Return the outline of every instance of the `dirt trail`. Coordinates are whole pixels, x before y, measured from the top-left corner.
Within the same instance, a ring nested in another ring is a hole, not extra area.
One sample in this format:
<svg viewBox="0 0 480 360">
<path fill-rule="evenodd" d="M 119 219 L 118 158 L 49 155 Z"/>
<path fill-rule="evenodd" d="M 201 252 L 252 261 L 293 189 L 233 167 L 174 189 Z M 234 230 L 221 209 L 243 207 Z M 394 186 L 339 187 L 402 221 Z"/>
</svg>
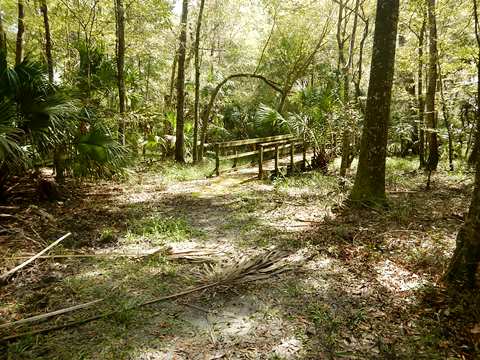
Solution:
<svg viewBox="0 0 480 360">
<path fill-rule="evenodd" d="M 457 221 L 440 212 L 431 215 L 425 210 L 432 208 L 460 212 L 468 200 L 468 190 L 441 195 L 448 187 L 447 183 L 437 195 L 407 192 L 392 197 L 392 210 L 385 213 L 369 210 L 350 211 L 338 209 L 345 196 L 333 178 L 307 174 L 296 179 L 292 187 L 288 181 L 257 181 L 256 168 L 246 167 L 215 178 L 184 181 L 165 181 L 161 173 L 149 173 L 128 184 L 92 188 L 89 196 L 46 208 L 58 221 L 57 228 L 72 230 L 76 241 L 65 245 L 64 251 L 76 250 L 102 253 L 144 251 L 158 247 L 219 249 L 224 252 L 224 261 L 244 255 L 260 254 L 273 247 L 292 252 L 308 252 L 312 256 L 301 272 L 285 273 L 265 281 L 208 290 L 171 302 L 159 304 L 68 330 L 23 340 L 10 345 L 4 353 L 10 358 L 83 359 L 270 359 L 375 358 L 413 358 L 452 354 L 441 335 L 431 335 L 438 324 L 435 316 L 424 313 L 423 288 L 436 285 L 453 247 Z M 141 259 L 100 259 L 44 261 L 0 293 L 0 307 L 5 318 L 20 318 L 100 298 L 107 299 L 101 307 L 76 314 L 74 318 L 86 317 L 98 312 L 181 291 L 197 283 L 205 264 L 171 261 L 161 257 Z M 471 342 L 460 340 L 456 346 L 473 346 Z M 450 321 L 448 315 L 444 320 L 447 327 Z M 67 317 L 56 321 L 72 320 Z"/>
</svg>

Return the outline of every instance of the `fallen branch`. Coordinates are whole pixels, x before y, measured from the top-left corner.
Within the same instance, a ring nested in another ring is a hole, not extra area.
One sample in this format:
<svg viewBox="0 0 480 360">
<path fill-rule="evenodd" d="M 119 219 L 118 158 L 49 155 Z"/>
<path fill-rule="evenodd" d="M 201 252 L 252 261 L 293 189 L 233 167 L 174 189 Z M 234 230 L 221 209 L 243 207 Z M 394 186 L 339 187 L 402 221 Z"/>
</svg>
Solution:
<svg viewBox="0 0 480 360">
<path fill-rule="evenodd" d="M 54 316 L 63 314 L 88 307 L 103 301 L 103 299 L 99 299 L 97 300 L 82 304 L 47 313 L 23 319 L 9 323 L 3 324 L 0 325 L 0 329 L 32 322 L 49 318 Z"/>
<path fill-rule="evenodd" d="M 0 283 L 7 281 L 9 277 L 29 264 L 40 257 L 49 250 L 58 244 L 66 238 L 71 235 L 71 233 L 67 233 L 67 234 L 63 236 L 51 244 L 35 255 L 13 269 L 7 272 L 0 276 Z"/>
</svg>

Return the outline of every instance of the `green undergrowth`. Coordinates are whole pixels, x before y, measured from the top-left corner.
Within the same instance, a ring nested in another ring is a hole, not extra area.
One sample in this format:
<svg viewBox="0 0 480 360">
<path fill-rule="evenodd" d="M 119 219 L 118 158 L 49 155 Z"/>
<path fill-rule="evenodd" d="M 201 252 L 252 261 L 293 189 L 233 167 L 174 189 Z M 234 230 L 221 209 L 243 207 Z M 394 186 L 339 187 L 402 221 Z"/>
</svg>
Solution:
<svg viewBox="0 0 480 360">
<path fill-rule="evenodd" d="M 162 245 L 168 242 L 177 242 L 187 240 L 193 238 L 201 238 L 205 235 L 200 229 L 194 228 L 186 218 L 182 216 L 172 216 L 161 214 L 154 214 L 141 219 L 135 220 L 131 222 L 124 238 L 124 243 L 141 243 L 145 241 L 149 242 L 153 245 Z"/>
</svg>

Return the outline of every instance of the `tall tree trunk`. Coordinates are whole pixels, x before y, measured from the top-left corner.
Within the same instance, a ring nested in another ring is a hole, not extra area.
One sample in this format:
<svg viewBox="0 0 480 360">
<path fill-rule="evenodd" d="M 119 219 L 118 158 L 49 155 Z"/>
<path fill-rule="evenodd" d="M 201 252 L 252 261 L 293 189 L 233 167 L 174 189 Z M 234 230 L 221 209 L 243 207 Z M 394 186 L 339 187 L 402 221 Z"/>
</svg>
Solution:
<svg viewBox="0 0 480 360">
<path fill-rule="evenodd" d="M 351 78 L 350 74 L 353 61 L 353 55 L 355 47 L 356 33 L 358 21 L 358 12 L 360 4 L 360 0 L 355 0 L 354 17 L 350 39 L 348 59 L 345 59 L 344 48 L 344 43 L 347 39 L 345 37 L 345 30 L 347 19 L 343 16 L 346 9 L 346 4 L 341 0 L 339 3 L 339 23 L 337 26 L 337 38 L 338 52 L 339 56 L 338 61 L 342 75 L 343 81 L 343 98 L 345 109 L 347 109 L 350 105 L 350 84 Z M 352 145 L 352 134 L 350 130 L 352 126 L 350 119 L 347 119 L 343 132 L 341 164 L 340 171 L 340 177 L 345 177 L 347 170 L 350 166 L 354 156 Z"/>
<path fill-rule="evenodd" d="M 40 9 L 42 13 L 43 17 L 44 24 L 45 38 L 45 51 L 47 63 L 49 81 L 53 84 L 54 78 L 53 60 L 52 55 L 52 47 L 50 27 L 48 12 L 47 0 L 42 0 Z"/>
<path fill-rule="evenodd" d="M 181 28 L 179 40 L 178 59 L 178 71 L 176 88 L 177 90 L 177 106 L 176 129 L 175 157 L 175 161 L 183 163 L 185 162 L 184 155 L 184 112 L 185 92 L 184 88 L 185 78 L 185 66 L 187 29 L 188 7 L 188 0 L 183 0 L 181 23 Z"/>
<path fill-rule="evenodd" d="M 395 63 L 396 41 L 399 10 L 399 0 L 377 0 L 377 8 L 370 78 L 364 126 L 362 136 L 358 169 L 350 198 L 353 202 L 368 203 L 385 203 L 386 199 L 385 188 L 385 175 L 386 153 L 391 97 Z"/>
<path fill-rule="evenodd" d="M 423 58 L 424 54 L 424 43 L 426 28 L 426 17 L 425 12 L 422 25 L 418 39 L 418 58 L 417 62 L 418 66 L 417 73 L 417 98 L 418 110 L 419 132 L 419 156 L 420 168 L 424 168 L 426 164 L 425 157 L 425 101 L 423 91 L 423 74 L 424 62 Z"/>
<path fill-rule="evenodd" d="M 480 122 L 480 28 L 478 12 L 478 5 L 476 0 L 473 0 L 474 10 L 474 16 L 475 32 L 478 51 L 477 60 L 477 94 L 476 99 L 475 120 L 478 125 Z M 478 131 L 475 133 L 473 150 L 468 159 L 468 163 L 473 166 L 477 161 L 476 157 L 480 151 L 480 134 Z"/>
<path fill-rule="evenodd" d="M 444 92 L 444 82 L 443 78 L 440 64 L 438 64 L 438 74 L 440 85 L 440 92 L 442 104 L 442 112 L 445 124 L 447 130 L 448 140 L 448 155 L 449 167 L 450 171 L 454 171 L 453 154 L 453 143 L 452 124 L 451 126 L 449 111 Z"/>
<path fill-rule="evenodd" d="M 7 48 L 6 37 L 6 35 L 3 26 L 3 15 L 0 11 L 0 51 L 3 51 L 6 57 Z"/>
<path fill-rule="evenodd" d="M 117 81 L 119 97 L 119 111 L 120 115 L 119 134 L 122 143 L 124 146 L 126 142 L 125 138 L 126 124 L 125 118 L 126 106 L 126 93 L 124 72 L 125 58 L 125 16 L 123 0 L 115 0 L 116 28 L 116 52 L 117 74 Z"/>
<path fill-rule="evenodd" d="M 24 0 L 18 0 L 18 19 L 17 32 L 16 45 L 15 62 L 15 66 L 21 63 L 23 59 L 24 54 L 24 45 L 23 47 L 25 28 L 25 13 Z"/>
<path fill-rule="evenodd" d="M 193 161 L 195 164 L 198 160 L 198 151 L 197 151 L 199 119 L 200 90 L 200 65 L 199 50 L 201 30 L 202 20 L 205 2 L 205 0 L 201 0 L 199 12 L 197 21 L 195 43 L 194 47 L 195 67 L 195 94 L 194 123 L 193 146 Z"/>
<path fill-rule="evenodd" d="M 435 103 L 435 99 L 437 86 L 437 66 L 438 60 L 437 40 L 436 17 L 436 0 L 427 0 L 428 4 L 429 45 L 429 55 L 428 78 L 426 97 L 426 121 L 428 128 L 428 147 L 429 147 L 427 163 L 427 169 L 430 173 L 436 170 L 438 165 L 439 159 L 438 141 L 436 129 L 437 127 L 437 115 Z"/>
</svg>

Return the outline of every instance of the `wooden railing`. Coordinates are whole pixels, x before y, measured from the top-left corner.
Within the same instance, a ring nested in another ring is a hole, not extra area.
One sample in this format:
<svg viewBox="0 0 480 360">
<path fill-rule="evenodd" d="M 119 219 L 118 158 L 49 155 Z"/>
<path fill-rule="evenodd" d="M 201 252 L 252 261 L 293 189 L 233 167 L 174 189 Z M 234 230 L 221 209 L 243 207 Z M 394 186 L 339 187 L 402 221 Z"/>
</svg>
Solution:
<svg viewBox="0 0 480 360">
<path fill-rule="evenodd" d="M 279 156 L 280 152 L 286 149 L 290 149 L 290 167 L 293 172 L 294 166 L 294 157 L 296 148 L 301 146 L 303 157 L 302 166 L 302 170 L 305 169 L 307 144 L 302 140 L 297 138 L 293 135 L 280 135 L 268 137 L 242 140 L 231 141 L 209 144 L 207 145 L 214 148 L 215 158 L 216 163 L 214 172 L 218 177 L 220 173 L 220 161 L 229 160 L 234 160 L 234 168 L 238 159 L 257 155 L 256 157 L 259 169 L 259 179 L 263 179 L 263 171 L 264 155 L 270 152 L 274 152 L 274 171 L 276 176 L 279 172 Z M 255 146 L 255 150 L 247 149 L 241 152 L 239 148 L 243 146 Z M 221 155 L 221 153 L 229 149 L 233 149 L 234 154 Z"/>
</svg>

